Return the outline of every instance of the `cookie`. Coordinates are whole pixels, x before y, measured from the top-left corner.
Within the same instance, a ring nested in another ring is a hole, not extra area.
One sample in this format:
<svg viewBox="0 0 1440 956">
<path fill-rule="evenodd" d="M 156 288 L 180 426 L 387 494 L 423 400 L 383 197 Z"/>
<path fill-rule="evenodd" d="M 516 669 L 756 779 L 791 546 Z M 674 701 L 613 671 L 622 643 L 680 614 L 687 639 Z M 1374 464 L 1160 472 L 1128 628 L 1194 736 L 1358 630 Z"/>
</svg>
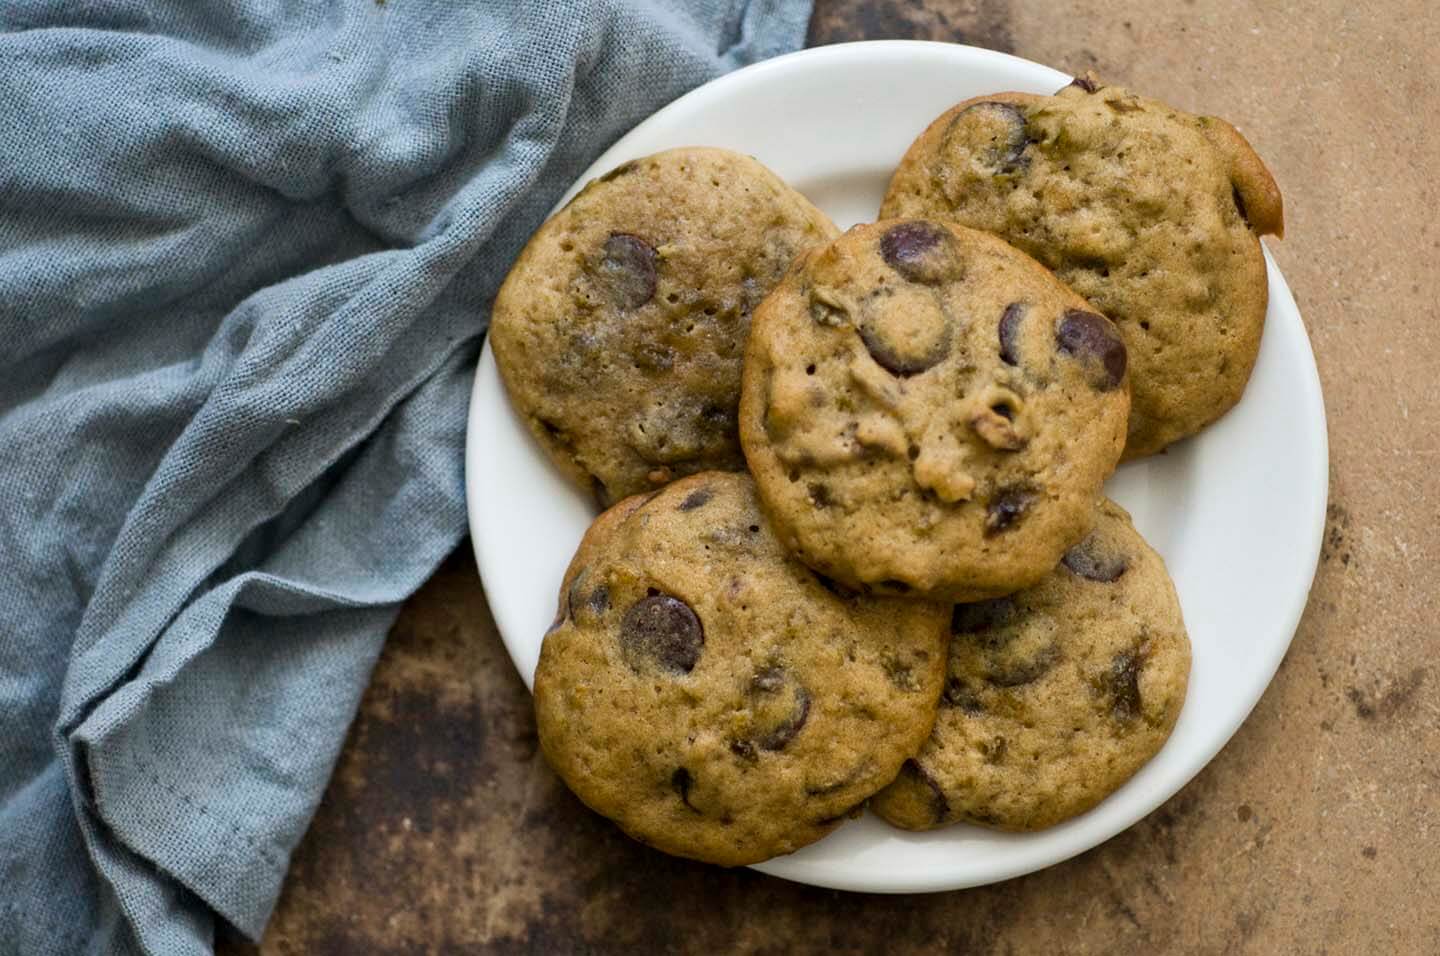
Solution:
<svg viewBox="0 0 1440 956">
<path fill-rule="evenodd" d="M 496 360 L 511 400 L 535 438 L 563 473 L 605 505 L 697 471 L 743 469 L 735 422 L 743 350 L 752 311 L 801 251 L 833 236 L 837 232 L 826 216 L 756 160 L 726 150 L 696 147 L 671 150 L 623 164 L 590 184 L 533 235 L 496 297 L 490 334 Z"/>
<path fill-rule="evenodd" d="M 652 496 L 627 499 L 602 515 L 585 537 L 564 579 L 557 621 L 544 640 L 534 686 L 539 741 L 550 764 L 584 802 L 638 839 L 666 852 L 725 865 L 749 864 L 797 849 L 829 833 L 894 776 L 930 733 L 943 680 L 949 607 L 924 602 L 846 595 L 785 554 L 759 510 L 751 480 L 743 474 L 709 473 L 684 478 Z"/>
<path fill-rule="evenodd" d="M 997 234 L 1039 260 L 1117 324 L 1128 348 L 1132 379 L 1132 405 L 1125 458 L 1151 454 L 1215 421 L 1241 398 L 1257 356 L 1267 305 L 1267 272 L 1258 235 L 1283 233 L 1282 201 L 1274 180 L 1246 141 L 1232 126 L 1214 117 L 1191 115 L 1087 76 L 1051 97 L 1008 92 L 964 101 L 941 116 L 913 143 L 894 175 L 881 209 L 881 216 L 934 216 Z"/>
<path fill-rule="evenodd" d="M 1134 529 L 1128 514 L 1109 500 L 1101 502 L 1094 531 L 1066 554 L 1061 565 L 1038 586 L 1010 597 L 955 607 L 942 711 L 929 740 L 896 780 L 871 801 L 873 811 L 902 828 L 922 830 L 962 821 L 1011 830 L 1035 830 L 1053 825 L 1088 810 L 1119 787 L 1161 748 L 1177 720 L 1186 690 L 1191 655 L 1178 601 L 1163 562 Z"/>
<path fill-rule="evenodd" d="M 1035 261 L 991 235 L 929 220 L 911 219 L 857 226 L 797 264 L 756 312 L 746 356 L 740 419 L 742 446 L 780 540 L 811 567 L 856 589 L 950 600 L 975 600 L 1009 593 L 1039 581 L 1088 529 L 1095 498 L 1121 453 L 1129 404 L 1126 349 L 1112 324 Z"/>
</svg>

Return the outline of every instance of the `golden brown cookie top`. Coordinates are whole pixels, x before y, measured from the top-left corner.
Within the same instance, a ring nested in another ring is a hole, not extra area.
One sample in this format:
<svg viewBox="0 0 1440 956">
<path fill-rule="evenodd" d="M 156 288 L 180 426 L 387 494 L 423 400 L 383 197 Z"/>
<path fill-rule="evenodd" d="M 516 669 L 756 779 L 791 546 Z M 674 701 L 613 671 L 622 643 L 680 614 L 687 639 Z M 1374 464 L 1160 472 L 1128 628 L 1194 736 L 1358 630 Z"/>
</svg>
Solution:
<svg viewBox="0 0 1440 956">
<path fill-rule="evenodd" d="M 538 734 L 548 761 L 583 801 L 637 838 L 670 853 L 727 865 L 748 864 L 793 851 L 825 835 L 893 777 L 931 731 L 943 678 L 948 607 L 924 602 L 846 595 L 785 554 L 761 514 L 751 480 L 743 474 L 705 473 L 678 481 L 650 497 L 629 499 L 602 515 L 584 540 L 565 578 L 558 620 L 545 639 L 534 685 Z"/>
<path fill-rule="evenodd" d="M 1046 828 L 1089 809 L 1127 780 L 1162 747 L 1178 717 L 1187 687 L 1190 653 L 1178 600 L 1161 558 L 1142 539 L 1121 507 L 1105 500 L 1092 533 L 1067 552 L 1061 565 L 1036 587 L 1005 598 L 955 607 L 946 686 L 940 715 L 928 741 L 895 782 L 874 798 L 870 807 L 893 824 L 910 829 L 928 829 L 959 821 L 1017 830 Z"/>
<path fill-rule="evenodd" d="M 535 234 L 515 264 L 497 296 L 489 335 L 509 396 L 544 449 L 566 475 L 605 504 L 699 470 L 743 468 L 735 426 L 741 359 L 751 312 L 800 252 L 835 235 L 835 228 L 821 212 L 754 159 L 722 149 L 695 147 L 670 150 L 623 164 L 588 185 Z"/>
<path fill-rule="evenodd" d="M 1256 359 L 1268 298 L 1266 270 L 1257 234 L 1284 231 L 1280 194 L 1265 167 L 1235 128 L 1213 117 L 1194 116 L 1087 76 L 1050 97 L 1006 92 L 962 102 L 941 116 L 913 143 L 892 179 L 881 216 L 935 216 L 994 233 L 1035 257 L 1118 325 L 1130 352 L 1133 401 L 1125 458 L 1148 454 L 1201 429 L 1239 401 Z"/>
<path fill-rule="evenodd" d="M 1111 323 L 1029 257 L 989 234 L 928 220 L 908 218 L 858 226 L 799 262 L 756 313 L 746 357 L 740 432 L 747 459 L 780 538 L 808 565 L 854 588 L 951 600 L 972 600 L 1011 592 L 1037 582 L 1088 529 L 1095 497 L 1120 456 L 1129 404 L 1126 349 Z"/>
</svg>

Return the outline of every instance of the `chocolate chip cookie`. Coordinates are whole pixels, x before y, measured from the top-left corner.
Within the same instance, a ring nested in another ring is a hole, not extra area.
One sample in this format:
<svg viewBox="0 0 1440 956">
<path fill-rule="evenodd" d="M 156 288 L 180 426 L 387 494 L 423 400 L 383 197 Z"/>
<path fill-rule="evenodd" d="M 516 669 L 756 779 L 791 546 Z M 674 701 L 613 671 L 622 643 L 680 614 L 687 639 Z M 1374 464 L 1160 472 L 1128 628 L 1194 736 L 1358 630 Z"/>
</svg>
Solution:
<svg viewBox="0 0 1440 956">
<path fill-rule="evenodd" d="M 1102 500 L 1094 531 L 1066 553 L 1060 566 L 1038 586 L 1007 598 L 956 606 L 942 710 L 929 740 L 893 783 L 873 799 L 870 806 L 887 821 L 908 829 L 930 829 L 961 820 L 1011 830 L 1040 830 L 1088 810 L 1121 785 L 1160 749 L 1177 720 L 1186 691 L 1190 654 L 1178 600 L 1161 558 L 1143 541 L 1120 506 Z"/>
<path fill-rule="evenodd" d="M 1240 399 L 1256 360 L 1267 306 L 1267 275 L 1258 235 L 1283 233 L 1282 201 L 1274 180 L 1246 141 L 1232 126 L 1214 117 L 1191 115 L 1118 87 L 1101 85 L 1092 77 L 1083 78 L 1051 97 L 1007 92 L 965 101 L 939 117 L 912 145 L 894 175 L 880 212 L 882 216 L 934 216 L 997 234 L 1039 260 L 1117 324 L 1129 350 L 1133 399 L 1125 458 L 1151 454 L 1213 422 Z"/>
<path fill-rule="evenodd" d="M 696 147 L 671 150 L 624 164 L 592 182 L 533 236 L 496 296 L 490 335 L 497 363 L 511 400 L 534 436 L 562 471 L 604 505 L 701 469 L 743 469 L 735 423 L 742 355 L 751 312 L 800 252 L 835 235 L 834 225 L 816 208 L 757 161 L 726 150 Z"/>
<path fill-rule="evenodd" d="M 792 851 L 825 836 L 894 776 L 930 733 L 943 680 L 949 608 L 939 604 L 849 595 L 786 555 L 759 510 L 751 480 L 746 475 L 714 472 L 684 478 L 650 497 L 633 497 L 603 514 L 588 532 L 563 580 L 558 620 L 544 640 L 534 686 L 539 741 L 550 764 L 582 800 L 636 838 L 667 852 L 725 865 L 749 864 Z"/>
<path fill-rule="evenodd" d="M 859 225 L 798 263 L 756 312 L 746 356 L 740 419 L 742 445 L 768 513 L 783 543 L 809 566 L 855 589 L 949 600 L 975 600 L 1009 593 L 1039 581 L 1089 528 L 1095 498 L 1121 453 L 1129 403 L 1126 347 L 1112 324 L 1032 259 L 991 235 L 923 218 Z"/>
</svg>

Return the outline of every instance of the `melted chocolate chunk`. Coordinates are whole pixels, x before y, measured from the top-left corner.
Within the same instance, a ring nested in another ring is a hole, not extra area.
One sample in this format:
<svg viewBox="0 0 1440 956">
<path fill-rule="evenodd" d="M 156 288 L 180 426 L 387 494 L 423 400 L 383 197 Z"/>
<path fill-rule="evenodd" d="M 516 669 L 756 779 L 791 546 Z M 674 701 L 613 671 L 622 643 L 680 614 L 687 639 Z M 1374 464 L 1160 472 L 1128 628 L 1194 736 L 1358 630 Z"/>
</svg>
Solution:
<svg viewBox="0 0 1440 956">
<path fill-rule="evenodd" d="M 1024 112 L 1013 104 L 994 101 L 987 101 L 971 105 L 957 115 L 946 134 L 947 140 L 963 127 L 968 132 L 969 142 L 975 143 L 982 162 L 997 174 L 1013 174 L 1028 166 L 1029 157 L 1025 154 L 1029 143 Z"/>
<path fill-rule="evenodd" d="M 983 535 L 990 537 L 1003 532 L 1012 527 L 1020 520 L 1037 498 L 1034 491 L 1026 487 L 1012 487 L 1003 489 L 996 493 L 987 506 L 987 515 Z"/>
<path fill-rule="evenodd" d="M 687 808 L 697 813 L 701 812 L 690 802 L 690 793 L 694 783 L 694 777 L 686 768 L 680 767 L 675 770 L 671 778 L 671 787 L 680 798 Z"/>
<path fill-rule="evenodd" d="M 827 508 L 835 504 L 829 488 L 826 484 L 818 482 L 812 482 L 807 485 L 807 492 L 812 505 L 817 508 Z"/>
<path fill-rule="evenodd" d="M 959 259 L 952 234 L 943 226 L 923 220 L 912 220 L 892 226 L 880 238 L 880 248 L 883 259 L 903 277 L 914 282 L 935 283 L 958 277 Z"/>
<path fill-rule="evenodd" d="M 1142 703 L 1138 680 L 1148 653 L 1148 647 L 1142 643 L 1132 650 L 1121 652 L 1115 655 L 1103 680 L 1111 700 L 1111 713 L 1115 719 L 1124 722 L 1132 721 L 1142 713 Z"/>
<path fill-rule="evenodd" d="M 1106 318 L 1096 313 L 1075 309 L 1066 310 L 1056 329 L 1056 343 L 1060 352 L 1077 360 L 1085 366 L 1092 386 L 1104 392 L 1118 387 L 1125 375 L 1127 364 L 1127 353 L 1123 342 L 1113 324 Z"/>
<path fill-rule="evenodd" d="M 657 592 L 638 601 L 627 611 L 621 621 L 619 635 L 623 651 L 628 662 L 637 669 L 647 664 L 657 665 L 663 670 L 677 674 L 688 674 L 698 661 L 704 642 L 703 628 L 699 619 L 687 604 L 674 596 Z"/>
<path fill-rule="evenodd" d="M 655 248 L 638 236 L 625 233 L 614 233 L 604 243 L 598 270 L 599 275 L 613 303 L 619 308 L 627 310 L 637 308 L 650 301 L 656 291 L 657 275 L 656 264 L 657 254 Z"/>
<path fill-rule="evenodd" d="M 951 336 L 948 325 L 938 334 L 934 336 L 930 348 L 919 354 L 907 354 L 907 343 L 896 341 L 895 334 L 882 324 L 862 321 L 858 330 L 864 345 L 877 364 L 894 375 L 903 377 L 917 374 L 935 366 L 947 357 L 951 348 Z"/>
<path fill-rule="evenodd" d="M 755 715 L 755 725 L 748 737 L 731 742 L 731 751 L 742 757 L 753 758 L 756 751 L 779 751 L 786 747 L 803 729 L 808 719 L 811 701 L 808 691 L 789 671 L 780 666 L 770 665 L 756 672 L 747 689 L 749 707 Z"/>
<path fill-rule="evenodd" d="M 1023 303 L 1017 302 L 1008 305 L 1001 316 L 998 327 L 999 355 L 1002 361 L 1011 366 L 1018 366 L 1020 358 L 1020 340 L 1021 324 L 1028 309 Z"/>
<path fill-rule="evenodd" d="M 704 486 L 693 491 L 687 495 L 677 507 L 677 511 L 686 512 L 700 508 L 709 502 L 713 497 L 713 489 L 708 486 Z"/>
<path fill-rule="evenodd" d="M 1125 556 L 1106 549 L 1095 535 L 1091 534 L 1067 551 L 1062 559 L 1063 565 L 1076 575 L 1096 582 L 1109 583 L 1115 581 L 1124 574 L 1128 567 L 1128 562 Z"/>
</svg>

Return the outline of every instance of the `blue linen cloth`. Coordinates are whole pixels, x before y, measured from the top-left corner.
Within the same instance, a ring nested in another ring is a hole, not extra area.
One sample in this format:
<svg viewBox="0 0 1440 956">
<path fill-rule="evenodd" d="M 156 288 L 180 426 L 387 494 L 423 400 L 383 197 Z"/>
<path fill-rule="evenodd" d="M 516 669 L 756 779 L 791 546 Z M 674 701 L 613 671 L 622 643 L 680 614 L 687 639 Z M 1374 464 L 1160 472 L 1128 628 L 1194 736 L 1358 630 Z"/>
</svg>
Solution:
<svg viewBox="0 0 1440 956">
<path fill-rule="evenodd" d="M 333 0 L 12 0 L 0 5 L 0 953 L 210 953 L 217 915 L 254 939 L 264 930 L 292 851 L 312 816 L 397 605 L 429 575 L 465 532 L 461 453 L 469 382 L 492 295 L 517 251 L 571 179 L 613 138 L 674 96 L 731 68 L 800 46 L 809 15 L 807 0 Z"/>
</svg>

